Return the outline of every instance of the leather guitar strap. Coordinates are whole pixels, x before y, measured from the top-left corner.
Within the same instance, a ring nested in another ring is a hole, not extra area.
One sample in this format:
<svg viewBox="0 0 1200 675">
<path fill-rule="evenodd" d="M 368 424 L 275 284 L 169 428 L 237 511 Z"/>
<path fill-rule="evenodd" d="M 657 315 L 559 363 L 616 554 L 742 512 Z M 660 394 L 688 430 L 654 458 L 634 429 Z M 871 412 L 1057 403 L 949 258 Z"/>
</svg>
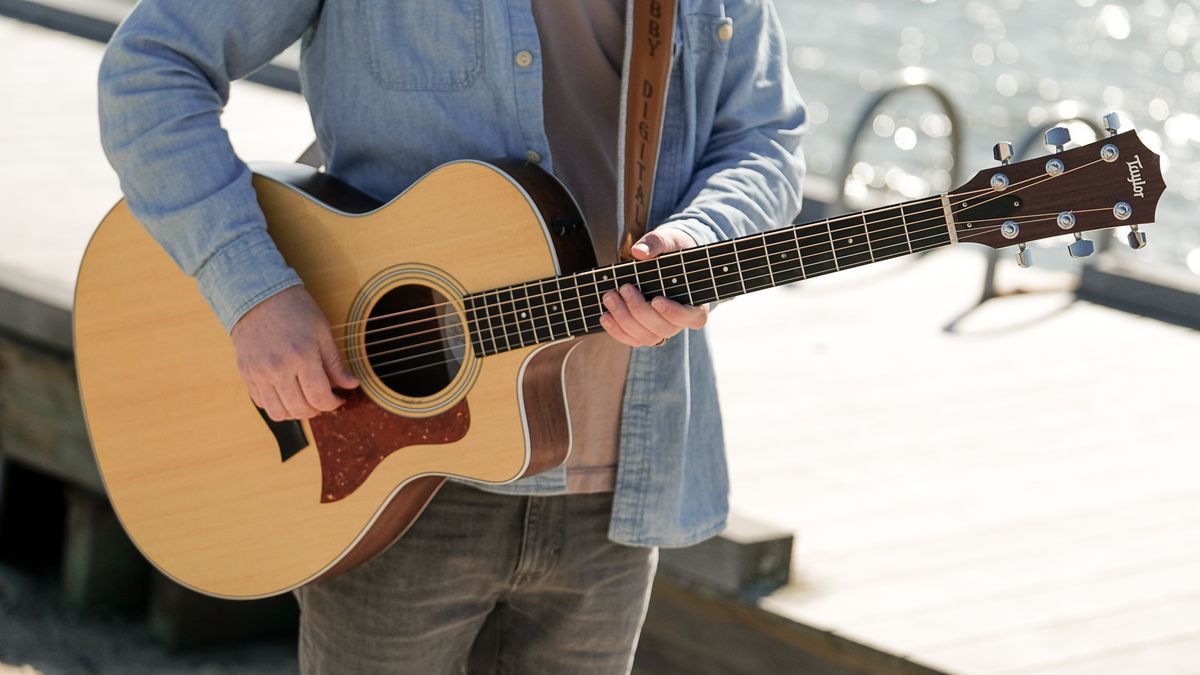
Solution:
<svg viewBox="0 0 1200 675">
<path fill-rule="evenodd" d="M 632 45 L 626 83 L 625 131 L 623 165 L 623 229 L 619 253 L 623 260 L 632 260 L 631 247 L 646 231 L 656 167 L 659 152 L 669 72 L 672 59 L 676 6 L 676 0 L 628 0 L 634 4 L 633 15 Z"/>
</svg>

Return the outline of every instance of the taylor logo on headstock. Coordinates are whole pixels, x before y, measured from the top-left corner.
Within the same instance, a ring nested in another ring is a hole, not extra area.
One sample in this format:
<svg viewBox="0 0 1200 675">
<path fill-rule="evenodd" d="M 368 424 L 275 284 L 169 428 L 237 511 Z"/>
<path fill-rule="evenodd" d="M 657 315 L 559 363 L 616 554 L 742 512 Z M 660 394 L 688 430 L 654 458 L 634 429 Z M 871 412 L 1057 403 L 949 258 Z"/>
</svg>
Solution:
<svg viewBox="0 0 1200 675">
<path fill-rule="evenodd" d="M 1130 175 L 1128 182 L 1132 184 L 1134 194 L 1140 198 L 1145 198 L 1144 188 L 1145 182 L 1142 178 L 1141 170 L 1142 166 L 1140 156 L 1136 155 L 1132 162 L 1126 162 Z"/>
</svg>

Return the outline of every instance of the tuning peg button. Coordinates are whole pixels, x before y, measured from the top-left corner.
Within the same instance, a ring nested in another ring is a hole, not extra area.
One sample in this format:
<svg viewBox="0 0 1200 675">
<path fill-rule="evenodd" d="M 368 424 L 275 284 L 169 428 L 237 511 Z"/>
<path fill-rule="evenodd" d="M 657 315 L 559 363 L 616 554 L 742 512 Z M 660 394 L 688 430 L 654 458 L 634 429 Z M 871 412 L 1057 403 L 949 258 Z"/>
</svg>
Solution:
<svg viewBox="0 0 1200 675">
<path fill-rule="evenodd" d="M 1079 232 L 1074 234 L 1076 241 L 1067 246 L 1070 257 L 1077 259 L 1088 257 L 1094 253 L 1094 242 L 1083 238 Z"/>
<path fill-rule="evenodd" d="M 1031 267 L 1033 263 L 1032 251 L 1027 250 L 1027 244 L 1021 243 L 1019 246 L 1019 250 L 1017 254 L 1017 262 L 1020 267 L 1025 268 Z"/>
<path fill-rule="evenodd" d="M 1055 147 L 1057 152 L 1062 152 L 1066 144 L 1070 142 L 1071 138 L 1070 131 L 1065 127 L 1055 127 L 1048 130 L 1045 135 L 1046 145 Z"/>
<path fill-rule="evenodd" d="M 1103 126 L 1110 136 L 1116 136 L 1121 127 L 1121 120 L 1119 114 L 1115 112 L 1110 112 L 1102 117 Z"/>
<path fill-rule="evenodd" d="M 1146 233 L 1140 231 L 1138 225 L 1134 224 L 1127 236 L 1127 240 L 1131 248 L 1135 250 L 1139 250 L 1144 248 L 1148 245 L 1148 241 Z"/>
<path fill-rule="evenodd" d="M 1001 162 L 1002 165 L 1008 165 L 1014 154 L 1013 146 L 1011 142 L 1004 141 L 994 145 L 993 149 L 993 153 L 995 160 Z"/>
</svg>

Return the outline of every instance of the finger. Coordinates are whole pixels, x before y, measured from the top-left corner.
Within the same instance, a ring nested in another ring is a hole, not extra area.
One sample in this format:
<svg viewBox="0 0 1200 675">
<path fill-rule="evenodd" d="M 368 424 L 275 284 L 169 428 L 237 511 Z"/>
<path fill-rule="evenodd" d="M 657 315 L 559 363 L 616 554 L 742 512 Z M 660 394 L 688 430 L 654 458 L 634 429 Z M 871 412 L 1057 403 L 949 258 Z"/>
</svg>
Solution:
<svg viewBox="0 0 1200 675">
<path fill-rule="evenodd" d="M 604 297 L 604 303 L 614 321 L 623 331 L 637 341 L 636 346 L 644 346 L 657 343 L 662 337 L 652 332 L 635 319 L 631 314 L 625 302 L 620 294 L 613 292 L 607 292 Z"/>
<path fill-rule="evenodd" d="M 672 227 L 661 227 L 644 235 L 632 248 L 631 252 L 634 258 L 641 260 L 650 259 L 668 253 L 696 246 L 697 242 L 685 231 Z"/>
<path fill-rule="evenodd" d="M 341 389 L 351 389 L 359 386 L 359 381 L 347 366 L 342 352 L 336 345 L 329 330 L 318 331 L 318 343 L 323 367 L 329 383 Z"/>
<path fill-rule="evenodd" d="M 678 303 L 663 296 L 655 297 L 650 304 L 663 318 L 675 325 L 693 329 L 701 329 L 707 323 L 708 311 L 706 307 L 699 307 Z"/>
<path fill-rule="evenodd" d="M 323 412 L 334 410 L 342 404 L 343 400 L 334 394 L 325 369 L 317 364 L 311 363 L 303 366 L 298 374 L 298 381 L 306 402 L 310 407 Z"/>
<path fill-rule="evenodd" d="M 680 330 L 682 326 L 673 324 L 656 310 L 651 304 L 647 302 L 642 294 L 629 284 L 621 288 L 621 294 L 632 316 L 642 325 L 657 336 L 656 343 L 659 339 L 671 337 Z"/>
<path fill-rule="evenodd" d="M 276 390 L 272 385 L 264 385 L 259 388 L 260 395 L 262 402 L 261 406 L 272 420 L 279 422 L 289 419 L 289 415 Z"/>
<path fill-rule="evenodd" d="M 305 398 L 299 381 L 294 375 L 291 379 L 275 384 L 275 389 L 287 412 L 289 419 L 307 419 L 316 415 L 320 412 L 312 407 Z"/>
<path fill-rule="evenodd" d="M 634 258 L 642 260 L 651 259 L 668 251 L 669 247 L 665 239 L 660 233 L 652 231 L 646 234 L 636 243 L 632 247 L 631 252 Z"/>
<path fill-rule="evenodd" d="M 610 336 L 617 341 L 632 347 L 637 347 L 644 346 L 642 342 L 638 341 L 623 330 L 608 313 L 601 314 L 600 321 L 601 325 Z"/>
<path fill-rule="evenodd" d="M 248 393 L 256 407 L 266 410 L 265 409 L 262 396 L 257 383 L 251 380 L 244 379 L 244 384 Z"/>
</svg>

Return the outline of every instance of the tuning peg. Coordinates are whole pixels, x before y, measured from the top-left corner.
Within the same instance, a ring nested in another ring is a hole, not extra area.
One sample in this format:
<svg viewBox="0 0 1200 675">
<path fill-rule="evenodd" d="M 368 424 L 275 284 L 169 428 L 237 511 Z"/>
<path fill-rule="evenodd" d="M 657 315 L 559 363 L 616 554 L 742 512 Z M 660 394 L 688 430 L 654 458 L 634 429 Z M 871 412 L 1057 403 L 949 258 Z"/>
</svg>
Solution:
<svg viewBox="0 0 1200 675">
<path fill-rule="evenodd" d="M 1121 127 L 1121 120 L 1119 114 L 1115 112 L 1109 112 L 1103 116 L 1102 120 L 1104 128 L 1108 132 L 1109 136 L 1116 136 Z"/>
<path fill-rule="evenodd" d="M 1017 254 L 1017 262 L 1020 267 L 1024 268 L 1028 268 L 1032 266 L 1033 260 L 1032 251 L 1027 250 L 1027 244 L 1021 243 L 1019 246 L 1019 250 Z"/>
<path fill-rule="evenodd" d="M 1127 236 L 1127 240 L 1131 248 L 1135 250 L 1139 250 L 1146 247 L 1148 243 L 1147 235 L 1139 230 L 1139 226 L 1137 224 L 1133 224 L 1130 231 Z"/>
<path fill-rule="evenodd" d="M 1013 146 L 1011 142 L 1004 141 L 994 145 L 993 152 L 995 160 L 1001 162 L 1002 165 L 1008 165 L 1014 154 Z"/>
<path fill-rule="evenodd" d="M 1070 142 L 1071 138 L 1070 131 L 1065 127 L 1055 127 L 1048 130 L 1045 135 L 1046 145 L 1055 147 L 1057 152 L 1062 152 L 1066 144 Z"/>
<path fill-rule="evenodd" d="M 1072 243 L 1068 246 L 1068 250 L 1070 257 L 1077 259 L 1088 257 L 1094 253 L 1094 244 L 1091 240 L 1083 239 L 1081 233 L 1074 233 L 1076 241 Z"/>
</svg>

